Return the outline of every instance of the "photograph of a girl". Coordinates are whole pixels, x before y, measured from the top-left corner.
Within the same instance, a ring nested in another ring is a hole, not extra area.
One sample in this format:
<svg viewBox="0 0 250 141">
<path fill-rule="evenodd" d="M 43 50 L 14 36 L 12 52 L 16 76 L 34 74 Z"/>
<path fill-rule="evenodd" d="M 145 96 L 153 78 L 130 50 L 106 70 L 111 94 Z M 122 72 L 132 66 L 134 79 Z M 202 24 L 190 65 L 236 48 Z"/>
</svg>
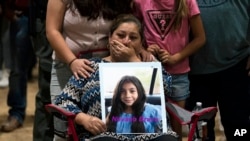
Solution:
<svg viewBox="0 0 250 141">
<path fill-rule="evenodd" d="M 130 76 L 126 75 L 121 78 L 116 87 L 114 91 L 114 95 L 113 95 L 111 112 L 108 115 L 106 125 L 107 123 L 107 131 L 111 132 L 122 133 L 158 133 L 162 132 L 161 109 L 161 105 L 153 105 L 146 102 L 146 94 L 144 88 L 142 84 L 138 78 L 134 76 Z"/>
<path fill-rule="evenodd" d="M 96 141 L 101 141 L 105 140 L 114 141 L 160 141 L 164 140 L 171 141 L 177 141 L 175 133 L 167 131 L 164 132 L 163 127 L 163 120 L 164 114 L 161 113 L 164 109 L 160 102 L 159 105 L 155 104 L 148 103 L 148 96 L 146 93 L 144 85 L 145 82 L 140 79 L 135 75 L 127 74 L 123 74 L 114 85 L 111 99 L 111 104 L 106 105 L 104 106 L 111 107 L 108 111 L 105 117 L 106 123 L 107 131 L 95 137 L 91 138 L 91 140 Z"/>
</svg>

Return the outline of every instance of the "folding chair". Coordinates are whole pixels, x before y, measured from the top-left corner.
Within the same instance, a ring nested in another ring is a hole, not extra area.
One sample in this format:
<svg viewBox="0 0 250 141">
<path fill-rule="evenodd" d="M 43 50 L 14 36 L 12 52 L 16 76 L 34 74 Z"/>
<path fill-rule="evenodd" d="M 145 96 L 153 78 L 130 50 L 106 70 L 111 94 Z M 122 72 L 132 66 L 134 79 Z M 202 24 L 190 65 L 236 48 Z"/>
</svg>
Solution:
<svg viewBox="0 0 250 141">
<path fill-rule="evenodd" d="M 168 114 L 172 115 L 180 124 L 184 125 L 188 125 L 190 126 L 190 130 L 188 134 L 188 141 L 193 141 L 193 137 L 195 133 L 196 128 L 198 121 L 203 120 L 208 120 L 217 114 L 217 107 L 212 107 L 204 108 L 200 111 L 194 113 L 184 109 L 173 103 L 169 102 L 166 103 L 166 108 L 168 112 Z M 77 134 L 74 121 L 75 116 L 76 115 L 72 113 L 61 108 L 56 105 L 50 104 L 48 104 L 44 107 L 46 107 L 47 111 L 54 115 L 56 117 L 58 117 L 65 120 L 64 125 L 66 126 L 55 127 L 55 131 L 54 129 L 55 134 L 61 137 L 65 138 L 69 141 L 79 141 L 79 137 Z"/>
<path fill-rule="evenodd" d="M 59 137 L 66 138 L 67 141 L 79 141 L 79 138 L 76 131 L 74 120 L 76 115 L 75 114 L 64 109 L 56 105 L 52 104 L 49 104 L 45 105 L 46 110 L 51 113 L 54 117 L 55 122 L 60 122 L 60 124 L 54 124 L 57 125 L 61 125 L 60 127 L 56 126 L 54 128 L 54 134 L 58 135 Z"/>
<path fill-rule="evenodd" d="M 52 114 L 55 118 L 53 119 L 57 120 L 54 122 L 60 122 L 60 124 L 55 124 L 54 131 L 54 133 L 60 137 L 65 138 L 68 140 L 73 141 L 78 141 L 79 139 L 79 135 L 78 137 L 74 122 L 75 114 L 68 111 L 56 105 L 52 104 L 48 104 L 46 105 L 45 106 L 46 110 Z M 156 97 L 150 96 L 149 98 L 148 96 L 147 102 L 153 104 L 157 105 L 158 104 L 161 102 L 160 97 Z M 108 103 L 110 103 L 106 105 L 110 105 L 111 103 L 111 98 L 105 101 Z M 58 126 L 59 125 L 61 126 Z"/>
<path fill-rule="evenodd" d="M 217 107 L 211 107 L 203 108 L 202 110 L 195 112 L 193 112 L 186 110 L 171 102 L 167 102 L 166 105 L 166 107 L 168 114 L 172 115 L 179 123 L 183 125 L 187 125 L 189 126 L 188 141 L 192 141 L 195 139 L 193 138 L 196 131 L 197 134 L 199 134 L 197 130 L 196 130 L 198 122 L 199 121 L 206 121 L 210 119 L 214 116 L 216 115 L 217 111 Z"/>
</svg>

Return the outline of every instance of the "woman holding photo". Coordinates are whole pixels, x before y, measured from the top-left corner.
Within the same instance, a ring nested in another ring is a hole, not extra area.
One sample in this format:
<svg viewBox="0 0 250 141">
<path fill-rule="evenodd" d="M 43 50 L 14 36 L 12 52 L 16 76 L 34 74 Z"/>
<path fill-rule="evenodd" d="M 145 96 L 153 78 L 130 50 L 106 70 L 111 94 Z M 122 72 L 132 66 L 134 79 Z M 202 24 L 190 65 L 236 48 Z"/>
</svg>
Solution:
<svg viewBox="0 0 250 141">
<path fill-rule="evenodd" d="M 110 52 L 109 56 L 102 58 L 94 58 L 90 59 L 94 72 L 90 74 L 89 78 L 80 77 L 80 79 L 78 79 L 74 76 L 71 77 L 61 93 L 54 103 L 59 106 L 63 108 L 76 114 L 75 123 L 80 126 L 84 127 L 85 131 L 83 131 L 86 139 L 95 136 L 92 140 L 120 140 L 119 136 L 114 136 L 114 134 L 108 134 L 106 125 L 101 119 L 100 89 L 99 76 L 99 63 L 122 62 L 141 62 L 141 58 L 139 57 L 139 53 L 142 49 L 142 43 L 143 37 L 142 26 L 138 19 L 131 15 L 121 15 L 114 21 L 111 27 L 110 32 L 108 48 Z M 123 52 L 127 52 L 128 56 L 124 57 L 116 54 L 122 50 Z M 167 75 L 165 75 L 165 79 L 168 79 Z M 170 136 L 170 137 L 175 139 L 175 136 Z M 165 86 L 166 88 L 169 86 Z"/>
</svg>

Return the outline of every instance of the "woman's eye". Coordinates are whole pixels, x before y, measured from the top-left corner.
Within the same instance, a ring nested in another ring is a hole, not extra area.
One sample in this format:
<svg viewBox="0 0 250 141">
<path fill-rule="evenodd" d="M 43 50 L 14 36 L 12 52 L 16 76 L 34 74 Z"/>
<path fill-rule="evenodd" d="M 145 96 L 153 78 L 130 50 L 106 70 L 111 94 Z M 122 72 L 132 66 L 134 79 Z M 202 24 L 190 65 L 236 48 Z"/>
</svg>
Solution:
<svg viewBox="0 0 250 141">
<path fill-rule="evenodd" d="M 139 37 L 134 36 L 131 36 L 130 38 L 131 40 L 135 40 Z"/>
<path fill-rule="evenodd" d="M 120 38 L 123 38 L 127 35 L 122 34 L 118 34 L 116 35 Z"/>
</svg>

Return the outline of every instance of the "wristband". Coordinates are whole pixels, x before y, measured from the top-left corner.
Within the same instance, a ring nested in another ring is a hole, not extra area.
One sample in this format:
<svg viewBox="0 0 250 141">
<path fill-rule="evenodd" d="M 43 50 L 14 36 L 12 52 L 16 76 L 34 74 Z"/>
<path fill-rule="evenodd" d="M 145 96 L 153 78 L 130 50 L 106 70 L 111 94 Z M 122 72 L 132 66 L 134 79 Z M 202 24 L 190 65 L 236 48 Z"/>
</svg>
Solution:
<svg viewBox="0 0 250 141">
<path fill-rule="evenodd" d="M 71 60 L 68 65 L 70 67 L 72 63 L 76 60 L 78 59 L 76 58 L 75 58 Z"/>
</svg>

